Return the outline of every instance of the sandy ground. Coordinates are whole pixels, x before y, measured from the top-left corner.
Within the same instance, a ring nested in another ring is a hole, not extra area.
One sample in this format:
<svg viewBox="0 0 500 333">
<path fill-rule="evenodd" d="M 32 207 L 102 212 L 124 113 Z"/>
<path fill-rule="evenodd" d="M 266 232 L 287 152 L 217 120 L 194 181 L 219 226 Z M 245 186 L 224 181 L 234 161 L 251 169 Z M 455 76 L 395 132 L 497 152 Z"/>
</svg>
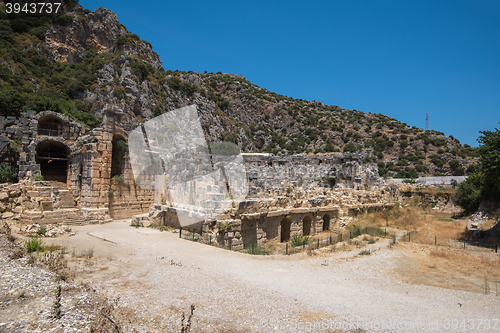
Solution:
<svg viewBox="0 0 500 333">
<path fill-rule="evenodd" d="M 174 233 L 148 228 L 134 228 L 129 226 L 129 221 L 123 220 L 101 225 L 88 225 L 74 228 L 75 236 L 46 240 L 47 244 L 61 245 L 67 248 L 66 258 L 78 281 L 88 283 L 101 294 L 114 301 L 117 306 L 115 311 L 126 332 L 161 332 L 180 331 L 182 313 L 188 314 L 191 303 L 195 305 L 192 327 L 192 332 L 324 332 L 328 331 L 379 332 L 500 332 L 500 296 L 469 291 L 448 289 L 454 286 L 441 281 L 426 283 L 425 274 L 409 274 L 421 270 L 430 275 L 422 245 L 411 244 L 388 247 L 388 239 L 370 245 L 372 255 L 359 256 L 360 248 L 353 251 L 334 251 L 323 249 L 311 254 L 256 256 L 229 251 L 181 239 Z"/>
</svg>

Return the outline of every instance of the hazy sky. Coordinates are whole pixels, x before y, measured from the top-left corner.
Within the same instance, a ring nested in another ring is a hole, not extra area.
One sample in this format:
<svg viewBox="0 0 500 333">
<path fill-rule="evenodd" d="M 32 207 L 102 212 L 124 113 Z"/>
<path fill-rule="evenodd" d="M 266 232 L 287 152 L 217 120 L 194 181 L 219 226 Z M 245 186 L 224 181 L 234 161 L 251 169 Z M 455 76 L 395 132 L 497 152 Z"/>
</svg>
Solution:
<svg viewBox="0 0 500 333">
<path fill-rule="evenodd" d="M 359 1 L 353 0 L 307 1 L 179 1 L 81 0 L 80 4 L 91 10 L 102 7 L 112 10 L 129 31 L 150 42 L 162 61 L 165 69 L 201 72 L 219 72 L 241 74 L 253 83 L 279 94 L 367 112 L 385 114 L 413 126 L 425 128 L 425 117 L 428 112 L 430 128 L 455 137 L 465 144 L 477 146 L 478 131 L 500 129 L 500 1 L 458 1 L 423 0 L 415 1 L 395 0 Z"/>
</svg>

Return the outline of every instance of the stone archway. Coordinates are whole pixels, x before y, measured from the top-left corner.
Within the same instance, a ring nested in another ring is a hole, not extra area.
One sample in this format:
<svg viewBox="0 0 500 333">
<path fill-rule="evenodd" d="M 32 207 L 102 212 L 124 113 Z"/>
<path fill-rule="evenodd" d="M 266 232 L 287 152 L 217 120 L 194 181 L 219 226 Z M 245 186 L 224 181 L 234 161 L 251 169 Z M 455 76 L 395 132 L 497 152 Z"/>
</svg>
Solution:
<svg viewBox="0 0 500 333">
<path fill-rule="evenodd" d="M 323 225 L 322 230 L 325 231 L 331 230 L 330 229 L 330 218 L 331 220 L 330 214 L 325 214 L 323 217 Z"/>
<path fill-rule="evenodd" d="M 36 148 L 36 153 L 35 157 L 36 163 L 40 165 L 41 174 L 44 178 L 44 180 L 50 181 L 54 181 L 66 184 L 67 183 L 68 169 L 68 157 L 71 150 L 63 143 L 52 140 L 46 140 L 39 143 Z"/>
<path fill-rule="evenodd" d="M 282 242 L 286 242 L 290 240 L 291 222 L 291 221 L 290 217 L 283 217 L 283 218 L 280 223 L 281 228 L 280 237 L 280 241 Z"/>
<path fill-rule="evenodd" d="M 310 215 L 306 215 L 303 219 L 302 224 L 303 222 L 303 234 L 305 235 L 309 235 L 311 234 L 311 230 L 312 218 Z"/>
</svg>

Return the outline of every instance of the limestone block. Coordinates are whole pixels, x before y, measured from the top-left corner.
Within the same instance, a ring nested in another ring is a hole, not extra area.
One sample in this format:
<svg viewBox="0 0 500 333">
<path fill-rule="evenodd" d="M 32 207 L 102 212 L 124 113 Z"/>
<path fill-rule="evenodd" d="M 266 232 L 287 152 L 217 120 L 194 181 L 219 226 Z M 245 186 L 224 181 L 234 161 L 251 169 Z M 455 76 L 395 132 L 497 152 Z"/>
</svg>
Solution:
<svg viewBox="0 0 500 333">
<path fill-rule="evenodd" d="M 27 210 L 29 211 L 24 211 L 23 216 L 27 218 L 28 219 L 34 220 L 35 219 L 41 219 L 42 217 L 42 213 L 41 211 L 33 210 Z"/>
<path fill-rule="evenodd" d="M 1 215 L 3 219 L 8 219 L 14 217 L 15 214 L 12 212 L 5 212 Z"/>
<path fill-rule="evenodd" d="M 241 214 L 241 218 L 243 219 L 252 220 L 260 219 L 261 215 L 261 213 L 255 213 L 251 214 Z"/>
<path fill-rule="evenodd" d="M 289 210 L 278 210 L 276 211 L 272 211 L 267 213 L 267 217 L 275 217 L 280 216 L 287 215 L 289 214 Z"/>
</svg>

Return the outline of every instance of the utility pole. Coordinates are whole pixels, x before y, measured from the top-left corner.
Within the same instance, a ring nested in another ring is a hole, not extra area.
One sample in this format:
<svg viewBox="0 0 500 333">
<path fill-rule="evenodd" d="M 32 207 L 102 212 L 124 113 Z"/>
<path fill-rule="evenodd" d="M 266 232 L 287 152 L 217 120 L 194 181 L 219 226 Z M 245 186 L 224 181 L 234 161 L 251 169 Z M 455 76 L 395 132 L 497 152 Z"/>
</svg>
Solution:
<svg viewBox="0 0 500 333">
<path fill-rule="evenodd" d="M 429 115 L 430 114 L 426 113 L 426 126 L 425 130 L 428 131 L 429 131 Z"/>
</svg>

